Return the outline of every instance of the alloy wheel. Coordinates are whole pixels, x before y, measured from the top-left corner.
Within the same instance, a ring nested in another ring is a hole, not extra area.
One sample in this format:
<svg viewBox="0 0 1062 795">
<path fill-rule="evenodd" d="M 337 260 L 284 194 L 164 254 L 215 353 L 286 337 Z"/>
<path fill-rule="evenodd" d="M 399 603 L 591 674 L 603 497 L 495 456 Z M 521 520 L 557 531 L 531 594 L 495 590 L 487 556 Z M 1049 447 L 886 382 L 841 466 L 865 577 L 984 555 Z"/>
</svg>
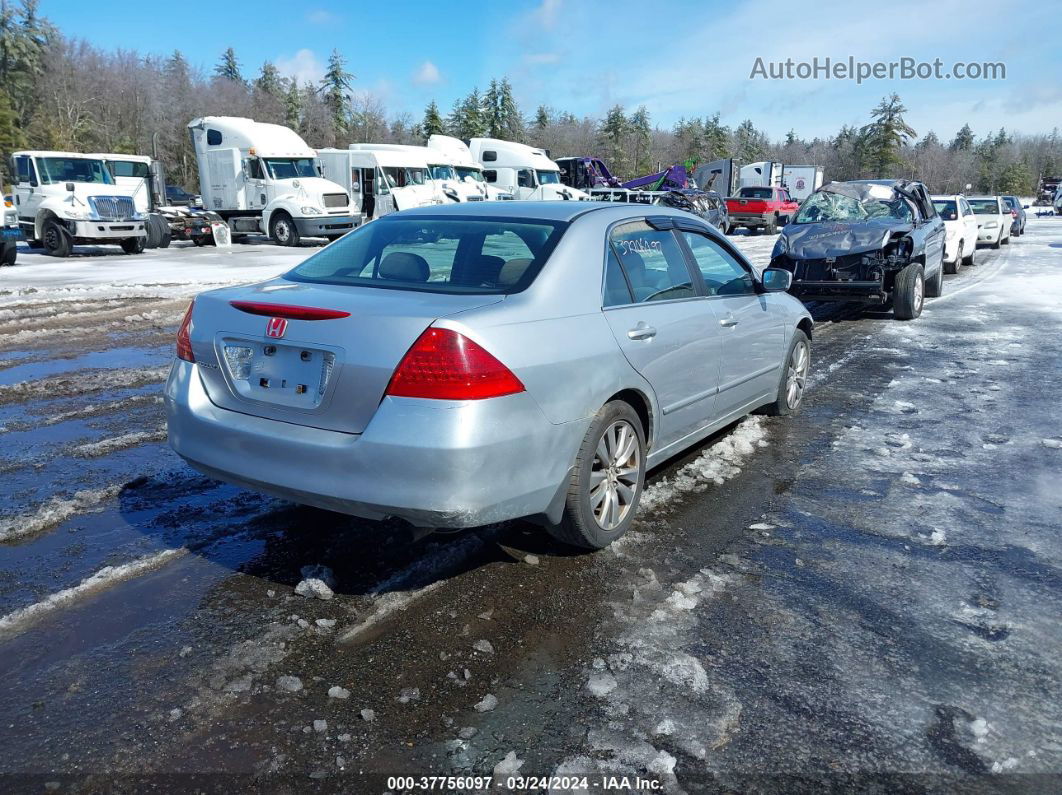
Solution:
<svg viewBox="0 0 1062 795">
<path fill-rule="evenodd" d="M 589 503 L 597 525 L 607 531 L 613 530 L 625 520 L 634 503 L 640 477 L 642 463 L 637 433 L 631 424 L 625 420 L 618 420 L 607 427 L 598 442 L 590 474 Z"/>
<path fill-rule="evenodd" d="M 914 305 L 916 313 L 920 312 L 922 308 L 924 300 L 924 278 L 920 275 L 915 279 L 914 290 Z"/>
<path fill-rule="evenodd" d="M 788 364 L 786 388 L 786 403 L 790 410 L 796 409 L 800 402 L 806 385 L 810 359 L 807 343 L 801 341 L 794 348 Z"/>
</svg>

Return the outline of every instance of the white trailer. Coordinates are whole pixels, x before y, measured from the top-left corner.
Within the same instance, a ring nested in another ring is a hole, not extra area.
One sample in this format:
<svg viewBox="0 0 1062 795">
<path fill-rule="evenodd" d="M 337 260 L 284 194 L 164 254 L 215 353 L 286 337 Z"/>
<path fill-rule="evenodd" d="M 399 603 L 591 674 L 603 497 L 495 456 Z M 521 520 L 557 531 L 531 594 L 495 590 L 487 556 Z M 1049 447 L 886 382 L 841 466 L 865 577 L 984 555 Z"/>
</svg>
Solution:
<svg viewBox="0 0 1062 795">
<path fill-rule="evenodd" d="M 775 161 L 761 161 L 748 164 L 742 167 L 739 172 L 739 188 L 748 187 L 781 187 L 783 182 L 783 163 Z"/>
<path fill-rule="evenodd" d="M 144 217 L 138 212 L 132 189 L 118 185 L 103 159 L 93 155 L 53 151 L 20 151 L 12 154 L 11 171 L 16 182 L 14 193 L 19 225 L 31 248 L 43 248 L 52 256 L 67 257 L 75 244 L 118 244 L 128 254 L 139 254 L 144 250 L 146 234 Z"/>
<path fill-rule="evenodd" d="M 465 201 L 490 200 L 509 200 L 513 198 L 512 194 L 487 183 L 483 173 L 483 166 L 476 161 L 467 145 L 460 139 L 450 136 L 436 134 L 429 137 L 427 147 L 447 155 L 457 177 L 457 188 Z"/>
<path fill-rule="evenodd" d="M 337 239 L 355 226 L 355 209 L 346 190 L 338 184 L 320 176 L 315 152 L 293 131 L 283 126 L 256 122 L 248 118 L 219 116 L 194 119 L 188 126 L 198 162 L 204 209 L 214 211 L 227 222 L 235 239 L 245 234 L 266 233 L 279 245 L 295 246 L 303 236 Z"/>
<path fill-rule="evenodd" d="M 340 185 L 348 191 L 359 223 L 364 223 L 396 211 L 439 203 L 435 197 L 435 189 L 428 178 L 428 165 L 424 158 L 408 152 L 356 148 L 353 144 L 349 149 L 326 148 L 317 151 L 322 175 Z"/>
<path fill-rule="evenodd" d="M 483 167 L 483 173 L 487 183 L 503 191 L 510 193 L 518 200 L 581 200 L 590 198 L 586 192 L 561 184 L 559 165 L 548 157 L 544 150 L 519 143 L 489 138 L 472 138 L 468 144 L 472 155 Z"/>
<path fill-rule="evenodd" d="M 784 165 L 782 185 L 787 188 L 790 195 L 796 201 L 801 202 L 823 185 L 823 167 L 812 165 Z"/>
</svg>

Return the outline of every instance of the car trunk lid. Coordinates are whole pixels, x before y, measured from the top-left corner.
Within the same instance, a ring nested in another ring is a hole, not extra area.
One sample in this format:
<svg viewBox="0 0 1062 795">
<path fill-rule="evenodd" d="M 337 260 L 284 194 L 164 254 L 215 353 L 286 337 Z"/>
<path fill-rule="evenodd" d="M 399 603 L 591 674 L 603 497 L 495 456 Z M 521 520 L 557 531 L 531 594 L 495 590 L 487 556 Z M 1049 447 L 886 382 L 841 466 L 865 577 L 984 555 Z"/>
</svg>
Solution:
<svg viewBox="0 0 1062 795">
<path fill-rule="evenodd" d="M 214 404 L 234 411 L 307 426 L 351 433 L 362 433 L 376 411 L 396 366 L 419 335 L 437 319 L 500 301 L 504 296 L 443 294 L 406 290 L 298 283 L 280 280 L 247 288 L 228 289 L 206 293 L 197 298 L 191 335 L 192 347 L 206 391 Z"/>
</svg>

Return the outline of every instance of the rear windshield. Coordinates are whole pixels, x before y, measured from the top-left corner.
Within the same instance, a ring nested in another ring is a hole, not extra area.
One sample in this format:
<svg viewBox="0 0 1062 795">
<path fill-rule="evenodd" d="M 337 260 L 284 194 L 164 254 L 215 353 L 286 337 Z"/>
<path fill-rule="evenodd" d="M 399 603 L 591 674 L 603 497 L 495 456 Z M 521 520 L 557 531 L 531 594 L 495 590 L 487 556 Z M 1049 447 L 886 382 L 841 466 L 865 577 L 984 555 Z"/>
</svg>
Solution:
<svg viewBox="0 0 1062 795">
<path fill-rule="evenodd" d="M 742 198 L 749 198 L 770 200 L 772 197 L 772 188 L 742 188 L 739 192 L 739 196 Z"/>
<path fill-rule="evenodd" d="M 293 281 L 414 290 L 443 293 L 505 294 L 523 290 L 531 283 L 559 240 L 567 223 L 524 219 L 491 219 L 394 215 L 377 220 L 360 227 L 305 261 L 284 277 Z"/>
<path fill-rule="evenodd" d="M 996 215 L 1000 214 L 999 206 L 997 200 L 993 198 L 987 199 L 969 199 L 968 201 L 972 208 L 975 214 Z"/>
</svg>

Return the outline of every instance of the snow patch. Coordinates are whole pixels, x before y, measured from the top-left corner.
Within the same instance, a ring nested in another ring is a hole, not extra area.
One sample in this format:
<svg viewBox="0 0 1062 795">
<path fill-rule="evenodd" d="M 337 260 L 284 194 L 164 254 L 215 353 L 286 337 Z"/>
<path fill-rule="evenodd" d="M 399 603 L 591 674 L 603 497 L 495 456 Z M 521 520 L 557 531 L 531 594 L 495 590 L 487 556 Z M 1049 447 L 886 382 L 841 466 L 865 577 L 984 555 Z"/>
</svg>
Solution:
<svg viewBox="0 0 1062 795">
<path fill-rule="evenodd" d="M 70 498 L 54 497 L 31 514 L 0 519 L 0 541 L 8 541 L 34 534 L 59 524 L 74 515 L 100 509 L 102 503 L 115 497 L 121 492 L 123 485 L 113 485 L 102 489 L 78 491 Z"/>
</svg>

